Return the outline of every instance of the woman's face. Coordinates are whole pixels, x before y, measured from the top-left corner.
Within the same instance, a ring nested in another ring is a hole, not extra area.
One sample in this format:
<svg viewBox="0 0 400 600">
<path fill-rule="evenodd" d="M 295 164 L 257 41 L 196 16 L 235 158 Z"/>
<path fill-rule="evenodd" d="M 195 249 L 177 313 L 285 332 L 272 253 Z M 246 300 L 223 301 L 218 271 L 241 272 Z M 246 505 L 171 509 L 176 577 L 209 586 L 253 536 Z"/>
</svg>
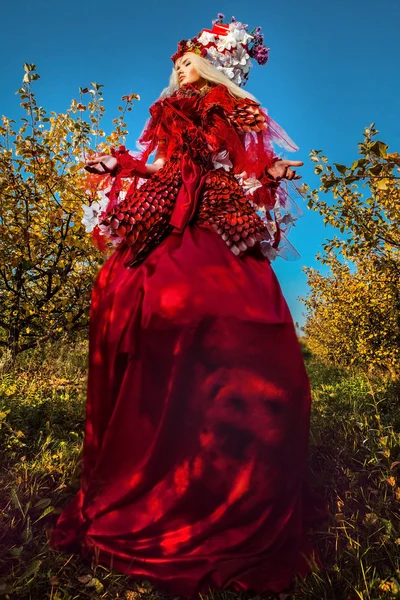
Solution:
<svg viewBox="0 0 400 600">
<path fill-rule="evenodd" d="M 195 67 L 192 63 L 191 56 L 192 53 L 188 52 L 175 62 L 175 71 L 176 69 L 179 85 L 180 87 L 185 84 L 190 84 L 194 85 L 198 87 L 202 87 L 206 84 L 206 80 L 199 75 Z"/>
</svg>

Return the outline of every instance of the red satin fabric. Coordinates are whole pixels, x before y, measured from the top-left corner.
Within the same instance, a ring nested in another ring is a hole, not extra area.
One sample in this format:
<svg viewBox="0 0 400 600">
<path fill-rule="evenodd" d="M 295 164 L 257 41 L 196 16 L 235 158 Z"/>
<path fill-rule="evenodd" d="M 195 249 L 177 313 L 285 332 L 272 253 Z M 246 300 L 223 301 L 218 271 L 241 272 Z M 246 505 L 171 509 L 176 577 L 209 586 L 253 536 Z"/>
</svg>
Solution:
<svg viewBox="0 0 400 600">
<path fill-rule="evenodd" d="M 195 213 L 200 199 L 204 181 L 208 174 L 203 172 L 201 166 L 195 163 L 188 155 L 184 154 L 181 160 L 182 185 L 177 197 L 173 211 L 169 223 L 175 227 L 178 232 L 182 232 Z"/>
<path fill-rule="evenodd" d="M 210 589 L 252 590 L 258 593 L 285 590 L 295 574 L 303 576 L 310 570 L 307 561 L 313 551 L 304 534 L 307 515 L 303 484 L 307 452 L 310 408 L 309 383 L 290 314 L 269 261 L 255 250 L 238 259 L 215 232 L 197 225 L 189 226 L 181 233 L 172 233 L 138 266 L 129 270 L 123 266 L 131 249 L 118 249 L 101 268 L 94 285 L 91 304 L 88 397 L 81 489 L 60 517 L 52 536 L 52 546 L 96 555 L 99 562 L 139 579 L 147 579 L 170 593 L 190 597 Z"/>
</svg>

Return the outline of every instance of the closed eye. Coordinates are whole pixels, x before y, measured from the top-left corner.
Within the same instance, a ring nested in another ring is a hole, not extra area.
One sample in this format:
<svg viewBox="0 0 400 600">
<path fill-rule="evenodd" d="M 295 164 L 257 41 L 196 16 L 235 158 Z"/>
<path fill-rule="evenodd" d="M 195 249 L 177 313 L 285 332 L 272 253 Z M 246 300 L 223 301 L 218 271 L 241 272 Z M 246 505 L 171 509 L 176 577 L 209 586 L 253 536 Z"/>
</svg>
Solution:
<svg viewBox="0 0 400 600">
<path fill-rule="evenodd" d="M 187 66 L 191 64 L 191 62 L 192 61 L 188 60 L 184 63 L 181 64 L 183 65 L 178 66 L 177 70 L 176 68 L 178 75 L 180 70 L 183 66 Z"/>
</svg>

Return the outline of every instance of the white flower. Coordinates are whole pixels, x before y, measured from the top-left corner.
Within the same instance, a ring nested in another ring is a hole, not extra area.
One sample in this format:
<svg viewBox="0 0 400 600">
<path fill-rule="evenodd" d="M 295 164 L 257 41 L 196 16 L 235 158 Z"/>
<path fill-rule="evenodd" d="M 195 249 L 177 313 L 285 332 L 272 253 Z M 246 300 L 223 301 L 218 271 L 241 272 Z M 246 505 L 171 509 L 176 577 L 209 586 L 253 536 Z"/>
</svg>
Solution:
<svg viewBox="0 0 400 600">
<path fill-rule="evenodd" d="M 99 227 L 99 231 L 100 235 L 105 236 L 108 238 L 107 242 L 109 242 L 114 246 L 120 243 L 122 238 L 118 236 L 112 235 L 111 234 L 111 230 L 110 226 L 105 226 L 107 225 L 100 224 Z M 114 234 L 114 229 L 113 232 Z"/>
<path fill-rule="evenodd" d="M 241 69 L 241 71 L 245 74 L 247 74 L 252 66 L 251 59 L 249 58 L 246 62 L 244 66 Z"/>
<path fill-rule="evenodd" d="M 232 48 L 236 48 L 237 42 L 237 41 L 234 35 L 230 32 L 226 35 L 222 36 L 220 36 L 217 42 L 217 47 L 218 51 L 223 52 L 226 50 L 231 50 Z"/>
<path fill-rule="evenodd" d="M 84 204 L 83 207 L 84 215 L 81 222 L 85 227 L 86 233 L 91 233 L 98 222 L 98 216 L 100 212 L 100 207 L 98 203 L 94 202 L 89 206 Z"/>
<path fill-rule="evenodd" d="M 242 81 L 241 70 L 237 68 L 234 68 L 234 75 L 233 80 L 236 85 L 241 86 Z"/>
<path fill-rule="evenodd" d="M 249 54 L 246 51 L 244 47 L 240 46 L 239 46 L 232 55 L 232 61 L 233 65 L 238 65 L 245 66 L 250 58 Z"/>
<path fill-rule="evenodd" d="M 247 172 L 243 171 L 245 172 L 243 172 L 239 174 L 235 174 L 234 176 L 240 185 L 242 185 L 242 183 L 243 179 L 247 177 Z"/>
<path fill-rule="evenodd" d="M 234 67 L 234 58 L 233 54 L 235 53 L 227 52 L 225 54 L 221 54 L 221 62 L 224 68 Z"/>
<path fill-rule="evenodd" d="M 215 42 L 216 34 L 204 31 L 200 37 L 199 36 L 198 40 L 202 45 L 206 45 L 212 42 Z"/>
<path fill-rule="evenodd" d="M 229 154 L 227 150 L 223 150 L 218 153 L 214 153 L 212 156 L 212 161 L 215 169 L 223 168 L 225 171 L 229 171 L 233 166 L 233 165 L 229 158 Z"/>
<path fill-rule="evenodd" d="M 209 60 L 215 66 L 221 65 L 223 60 L 224 62 L 224 55 L 220 54 L 215 47 L 211 46 L 213 47 L 208 48 L 207 51 L 207 60 Z"/>
<path fill-rule="evenodd" d="M 232 79 L 234 79 L 235 75 L 235 71 L 233 67 L 216 67 L 220 70 L 229 78 Z"/>
<path fill-rule="evenodd" d="M 262 187 L 261 182 L 254 177 L 247 177 L 247 172 L 243 172 L 235 176 L 236 178 L 243 189 L 245 195 L 252 195 L 258 188 Z"/>
<path fill-rule="evenodd" d="M 105 191 L 100 189 L 97 193 L 97 195 L 101 198 L 98 202 L 99 207 L 101 213 L 106 211 L 108 204 L 110 200 Z"/>
<path fill-rule="evenodd" d="M 250 178 L 243 180 L 242 185 L 244 191 L 246 195 L 249 194 L 253 194 L 258 188 L 262 187 L 262 185 L 260 181 L 253 177 L 254 178 Z"/>
<path fill-rule="evenodd" d="M 234 22 L 229 25 L 230 34 L 234 38 L 235 42 L 243 44 L 248 44 L 253 37 L 249 34 L 247 32 L 244 28 L 241 22 Z M 235 44 L 234 48 L 237 45 Z"/>
</svg>

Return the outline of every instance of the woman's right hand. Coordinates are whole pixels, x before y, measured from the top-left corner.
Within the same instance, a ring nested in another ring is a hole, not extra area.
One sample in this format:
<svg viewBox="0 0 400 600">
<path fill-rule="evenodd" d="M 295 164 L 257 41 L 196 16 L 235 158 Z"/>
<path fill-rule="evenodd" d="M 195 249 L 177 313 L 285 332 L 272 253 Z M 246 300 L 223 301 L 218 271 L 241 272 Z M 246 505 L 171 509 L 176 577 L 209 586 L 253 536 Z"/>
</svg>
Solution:
<svg viewBox="0 0 400 600">
<path fill-rule="evenodd" d="M 117 159 L 113 156 L 109 155 L 102 155 L 94 159 L 88 160 L 86 162 L 85 168 L 88 172 L 97 174 L 102 175 L 113 172 L 116 167 L 118 163 Z"/>
</svg>

